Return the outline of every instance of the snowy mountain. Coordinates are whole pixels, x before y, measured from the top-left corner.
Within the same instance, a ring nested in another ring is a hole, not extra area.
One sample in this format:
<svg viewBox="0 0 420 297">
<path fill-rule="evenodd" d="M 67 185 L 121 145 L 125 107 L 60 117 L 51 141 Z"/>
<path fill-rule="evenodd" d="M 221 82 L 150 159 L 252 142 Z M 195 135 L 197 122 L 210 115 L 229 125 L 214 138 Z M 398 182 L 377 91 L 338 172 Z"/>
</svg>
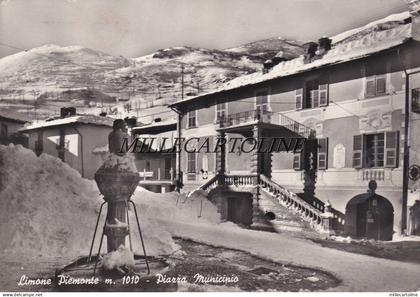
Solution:
<svg viewBox="0 0 420 297">
<path fill-rule="evenodd" d="M 46 116 L 57 112 L 61 106 L 70 105 L 86 108 L 105 103 L 110 104 L 119 100 L 125 101 L 131 98 L 131 101 L 169 103 L 181 98 L 181 83 L 183 74 L 185 96 L 192 95 L 215 88 L 219 84 L 239 76 L 259 70 L 266 59 L 273 56 L 279 51 L 287 52 L 292 58 L 302 53 L 302 43 L 277 39 L 274 41 L 262 41 L 227 50 L 215 50 L 187 47 L 175 47 L 161 50 L 146 56 L 132 59 L 114 56 L 95 50 L 78 46 L 63 47 L 55 45 L 47 45 L 18 53 L 0 59 L 0 106 L 11 106 L 24 112 L 33 111 Z M 91 91 L 80 92 L 87 89 Z"/>
</svg>

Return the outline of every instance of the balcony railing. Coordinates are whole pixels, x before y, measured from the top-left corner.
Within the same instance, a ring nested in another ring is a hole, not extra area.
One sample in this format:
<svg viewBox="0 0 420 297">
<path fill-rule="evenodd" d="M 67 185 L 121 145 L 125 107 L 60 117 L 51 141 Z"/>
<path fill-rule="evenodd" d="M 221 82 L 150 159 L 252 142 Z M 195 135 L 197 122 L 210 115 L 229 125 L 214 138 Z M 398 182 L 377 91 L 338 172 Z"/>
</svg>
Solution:
<svg viewBox="0 0 420 297">
<path fill-rule="evenodd" d="M 225 175 L 224 178 L 224 184 L 230 186 L 253 186 L 257 185 L 257 176 L 256 174 L 252 175 Z"/>
<path fill-rule="evenodd" d="M 160 168 L 155 169 L 157 170 L 147 171 L 144 169 L 141 171 L 139 171 L 139 175 L 142 181 L 170 181 L 174 180 L 175 176 L 175 172 L 174 169 L 161 170 Z"/>
<path fill-rule="evenodd" d="M 249 111 L 241 112 L 233 114 L 232 114 L 222 117 L 218 119 L 218 123 L 219 123 L 221 128 L 223 128 L 238 125 L 243 123 L 247 123 L 256 121 L 265 122 L 269 123 L 271 121 L 271 117 L 272 113 L 270 112 L 262 112 L 258 110 L 253 110 Z"/>
<path fill-rule="evenodd" d="M 362 174 L 362 180 L 365 181 L 375 180 L 376 181 L 384 181 L 385 179 L 385 170 L 383 169 L 363 169 Z"/>
<path fill-rule="evenodd" d="M 311 134 L 315 134 L 314 130 L 284 115 L 279 113 L 274 113 L 266 111 L 254 110 L 242 112 L 232 114 L 219 118 L 218 121 L 220 128 L 225 128 L 238 125 L 243 124 L 249 123 L 257 121 L 263 123 L 270 123 L 280 125 L 306 138 L 308 138 Z"/>
</svg>

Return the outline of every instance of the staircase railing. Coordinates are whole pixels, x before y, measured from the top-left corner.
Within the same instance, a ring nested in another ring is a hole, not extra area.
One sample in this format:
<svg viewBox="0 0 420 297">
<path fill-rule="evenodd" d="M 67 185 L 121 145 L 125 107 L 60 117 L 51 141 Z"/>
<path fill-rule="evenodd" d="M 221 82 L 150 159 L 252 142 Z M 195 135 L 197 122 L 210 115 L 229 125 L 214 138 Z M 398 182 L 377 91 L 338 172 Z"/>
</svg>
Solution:
<svg viewBox="0 0 420 297">
<path fill-rule="evenodd" d="M 214 188 L 217 187 L 218 183 L 218 175 L 216 175 L 213 177 L 205 183 L 199 187 L 201 189 L 208 192 L 209 191 Z"/>
<path fill-rule="evenodd" d="M 303 219 L 311 223 L 312 227 L 314 225 L 318 227 L 322 227 L 322 220 L 324 213 L 318 209 L 314 207 L 294 193 L 281 186 L 270 179 L 263 175 L 260 175 L 260 185 L 273 195 L 279 202 L 287 207 L 287 208 L 292 209 L 301 215 Z"/>
</svg>

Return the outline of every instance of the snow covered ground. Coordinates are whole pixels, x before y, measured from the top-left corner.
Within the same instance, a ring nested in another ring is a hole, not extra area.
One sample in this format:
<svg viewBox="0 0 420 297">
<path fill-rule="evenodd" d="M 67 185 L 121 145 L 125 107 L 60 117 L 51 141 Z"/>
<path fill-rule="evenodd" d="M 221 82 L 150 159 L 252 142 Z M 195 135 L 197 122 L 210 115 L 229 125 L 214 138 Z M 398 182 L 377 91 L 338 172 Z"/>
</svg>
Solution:
<svg viewBox="0 0 420 297">
<path fill-rule="evenodd" d="M 221 223 L 216 208 L 201 194 L 187 196 L 176 193 L 156 194 L 139 187 L 133 195 L 133 200 L 136 204 L 140 213 L 140 221 L 145 239 L 146 249 L 149 254 L 155 255 L 172 254 L 180 248 L 171 238 L 175 236 L 219 247 L 224 247 L 245 251 L 268 260 L 320 269 L 332 273 L 343 282 L 332 290 L 339 291 L 413 291 L 420 290 L 420 265 L 377 258 L 326 248 L 309 241 L 293 238 L 286 235 L 242 229 L 232 223 Z M 99 206 L 102 200 L 94 182 L 82 179 L 80 174 L 56 158 L 45 155 L 38 157 L 31 151 L 19 146 L 0 146 L 0 204 L 0 256 L 6 260 L 17 259 L 27 259 L 31 257 L 31 261 L 45 261 L 51 258 L 80 256 L 88 253 Z M 135 226 L 132 226 L 134 251 L 141 254 L 141 246 Z M 129 222 L 135 222 L 132 210 Z M 103 216 L 100 225 L 105 221 Z"/>
</svg>

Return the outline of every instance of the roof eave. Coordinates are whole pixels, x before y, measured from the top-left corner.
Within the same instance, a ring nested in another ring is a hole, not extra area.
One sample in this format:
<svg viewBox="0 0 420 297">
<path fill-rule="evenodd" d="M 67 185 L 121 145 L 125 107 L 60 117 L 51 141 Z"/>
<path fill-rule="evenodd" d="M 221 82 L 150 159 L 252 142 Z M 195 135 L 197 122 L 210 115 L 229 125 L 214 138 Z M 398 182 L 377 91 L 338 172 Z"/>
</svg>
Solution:
<svg viewBox="0 0 420 297">
<path fill-rule="evenodd" d="M 213 92 L 204 94 L 200 96 L 193 97 L 186 100 L 173 103 L 168 107 L 180 111 L 185 111 L 189 109 L 184 107 L 186 106 L 213 96 L 231 92 L 240 89 L 252 86 L 256 86 L 260 84 L 287 77 L 304 73 L 331 66 L 349 62 L 354 61 L 388 51 L 390 51 L 407 43 L 414 38 L 410 37 L 407 37 L 398 44 L 382 50 L 379 50 L 375 52 L 362 55 L 353 58 L 342 60 L 337 61 L 316 66 L 289 74 L 286 75 L 273 77 L 253 83 L 249 83 L 229 89 L 217 90 Z M 212 104 L 206 104 L 209 106 Z"/>
</svg>

